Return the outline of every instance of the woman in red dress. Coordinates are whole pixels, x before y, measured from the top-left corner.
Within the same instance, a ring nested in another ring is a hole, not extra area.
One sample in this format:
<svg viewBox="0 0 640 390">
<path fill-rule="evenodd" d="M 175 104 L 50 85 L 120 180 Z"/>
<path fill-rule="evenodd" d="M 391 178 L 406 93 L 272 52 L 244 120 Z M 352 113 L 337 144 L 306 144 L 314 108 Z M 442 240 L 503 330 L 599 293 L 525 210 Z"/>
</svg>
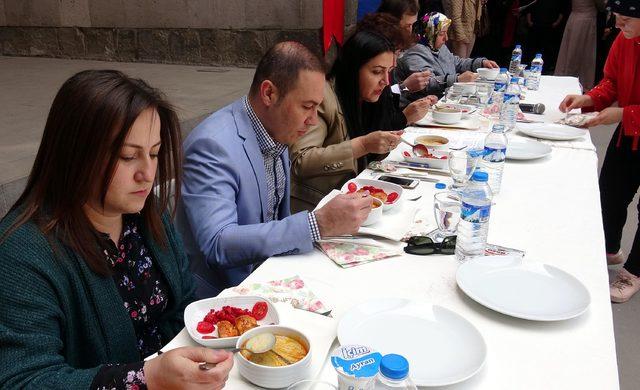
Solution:
<svg viewBox="0 0 640 390">
<path fill-rule="evenodd" d="M 581 107 L 584 111 L 599 111 L 599 114 L 587 123 L 588 127 L 609 124 L 620 123 L 617 128 L 608 147 L 599 180 L 608 265 L 626 263 L 609 287 L 612 302 L 625 302 L 640 290 L 640 228 L 636 233 L 631 251 L 626 259 L 620 249 L 620 241 L 627 214 L 627 208 L 640 186 L 640 154 L 638 147 L 640 136 L 640 6 L 638 0 L 617 0 L 608 2 L 608 9 L 616 15 L 616 25 L 621 31 L 611 47 L 604 69 L 604 77 L 598 85 L 584 95 L 568 95 L 559 106 L 562 112 Z M 617 101 L 617 107 L 610 106 Z"/>
</svg>

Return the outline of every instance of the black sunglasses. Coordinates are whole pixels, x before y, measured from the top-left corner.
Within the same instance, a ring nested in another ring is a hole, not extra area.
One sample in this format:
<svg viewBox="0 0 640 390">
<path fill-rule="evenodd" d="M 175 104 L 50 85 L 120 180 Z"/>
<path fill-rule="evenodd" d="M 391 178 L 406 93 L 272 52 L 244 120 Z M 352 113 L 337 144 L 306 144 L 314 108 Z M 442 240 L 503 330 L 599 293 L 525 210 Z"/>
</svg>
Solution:
<svg viewBox="0 0 640 390">
<path fill-rule="evenodd" d="M 430 237 L 424 236 L 415 236 L 408 239 L 407 243 L 409 244 L 403 249 L 407 253 L 417 255 L 423 255 L 440 254 L 449 255 L 454 254 L 456 243 L 456 236 L 446 236 L 443 241 L 438 243 L 434 242 Z"/>
</svg>

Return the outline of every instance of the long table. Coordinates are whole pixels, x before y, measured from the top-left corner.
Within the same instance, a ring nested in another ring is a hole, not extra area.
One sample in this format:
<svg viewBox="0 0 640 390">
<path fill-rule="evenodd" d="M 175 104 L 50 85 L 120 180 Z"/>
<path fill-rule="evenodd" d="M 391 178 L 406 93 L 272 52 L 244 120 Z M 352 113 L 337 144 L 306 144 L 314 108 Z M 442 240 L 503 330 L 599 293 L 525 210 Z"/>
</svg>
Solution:
<svg viewBox="0 0 640 390">
<path fill-rule="evenodd" d="M 340 268 L 318 250 L 305 255 L 270 258 L 247 279 L 247 283 L 280 279 L 296 274 L 301 276 L 316 294 L 333 304 L 333 316 L 338 320 L 352 306 L 369 299 L 379 297 L 398 297 L 431 302 L 455 311 L 473 323 L 485 339 L 488 350 L 485 364 L 478 374 L 466 381 L 446 388 L 457 389 L 619 389 L 611 306 L 608 291 L 608 280 L 597 178 L 597 156 L 593 150 L 569 147 L 558 142 L 550 156 L 540 160 L 518 162 L 508 161 L 504 170 L 502 189 L 492 209 L 488 242 L 526 251 L 526 259 L 555 265 L 571 273 L 586 286 L 591 296 L 591 304 L 584 314 L 574 319 L 556 322 L 540 322 L 523 320 L 500 314 L 471 300 L 457 287 L 455 275 L 459 262 L 452 256 L 421 256 L 405 255 L 346 269 Z M 543 77 L 539 91 L 528 91 L 526 101 L 546 103 L 545 121 L 558 120 L 562 115 L 556 108 L 567 93 L 580 93 L 576 78 Z M 422 183 L 416 191 L 422 191 L 421 207 L 432 210 L 432 183 Z M 337 384 L 335 372 L 327 360 L 318 377 Z M 414 132 L 423 131 L 419 129 L 408 129 Z"/>
</svg>

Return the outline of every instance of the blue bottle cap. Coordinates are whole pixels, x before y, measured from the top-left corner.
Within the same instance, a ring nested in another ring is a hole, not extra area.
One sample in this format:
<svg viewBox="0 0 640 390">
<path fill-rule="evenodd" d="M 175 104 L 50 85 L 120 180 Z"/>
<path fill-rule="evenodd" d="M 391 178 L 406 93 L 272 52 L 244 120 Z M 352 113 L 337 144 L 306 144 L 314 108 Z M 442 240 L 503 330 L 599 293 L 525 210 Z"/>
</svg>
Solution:
<svg viewBox="0 0 640 390">
<path fill-rule="evenodd" d="M 500 73 L 507 73 L 508 69 L 506 68 L 500 68 Z"/>
<path fill-rule="evenodd" d="M 538 53 L 534 56 L 537 58 L 541 58 L 542 56 L 542 54 L 540 53 Z"/>
<path fill-rule="evenodd" d="M 406 358 L 400 355 L 396 354 L 388 354 L 383 356 L 380 364 L 380 373 L 384 376 L 390 379 L 397 380 L 403 379 L 407 377 L 409 372 L 409 363 Z"/>
<path fill-rule="evenodd" d="M 515 83 L 517 84 L 519 79 L 518 77 L 512 77 L 510 81 L 511 83 Z"/>
<path fill-rule="evenodd" d="M 516 44 L 515 48 L 518 49 L 522 48 L 521 47 L 521 45 L 520 44 Z"/>
<path fill-rule="evenodd" d="M 438 189 L 446 189 L 446 184 L 444 183 L 439 182 L 435 184 L 435 188 Z"/>
<path fill-rule="evenodd" d="M 472 181 L 481 182 L 487 182 L 488 180 L 488 176 L 487 172 L 479 171 L 475 171 L 472 176 L 471 179 Z"/>
</svg>

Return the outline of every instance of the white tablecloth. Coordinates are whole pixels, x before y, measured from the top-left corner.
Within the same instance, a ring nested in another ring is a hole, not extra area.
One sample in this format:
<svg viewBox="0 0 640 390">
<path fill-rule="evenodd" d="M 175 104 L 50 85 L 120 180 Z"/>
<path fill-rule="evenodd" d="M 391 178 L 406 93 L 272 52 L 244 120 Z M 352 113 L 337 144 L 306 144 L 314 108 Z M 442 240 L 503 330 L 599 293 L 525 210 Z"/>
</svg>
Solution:
<svg viewBox="0 0 640 390">
<path fill-rule="evenodd" d="M 297 274 L 304 278 L 314 292 L 334 306 L 333 316 L 338 320 L 350 307 L 373 297 L 401 297 L 431 302 L 453 310 L 471 321 L 485 338 L 488 349 L 487 361 L 481 371 L 469 380 L 446 388 L 463 389 L 619 389 L 612 318 L 597 179 L 597 157 L 593 151 L 554 146 L 551 156 L 539 160 L 518 162 L 508 161 L 504 170 L 502 191 L 495 199 L 490 221 L 489 242 L 526 251 L 525 261 L 539 261 L 557 266 L 569 272 L 582 281 L 591 294 L 592 302 L 587 312 L 575 319 L 551 323 L 522 320 L 497 313 L 468 298 L 456 285 L 455 273 L 459 264 L 453 256 L 402 256 L 347 269 L 340 268 L 318 251 L 304 255 L 270 258 L 249 277 L 250 282 L 274 280 Z M 544 116 L 548 121 L 561 117 L 556 107 L 566 93 L 580 93 L 576 78 L 555 78 L 543 77 L 541 91 L 527 93 L 527 101 L 545 103 L 547 110 Z M 424 208 L 432 208 L 433 183 L 422 183 L 420 187 L 425 195 L 419 201 Z M 319 377 L 337 384 L 335 373 L 330 364 L 326 364 Z"/>
</svg>

